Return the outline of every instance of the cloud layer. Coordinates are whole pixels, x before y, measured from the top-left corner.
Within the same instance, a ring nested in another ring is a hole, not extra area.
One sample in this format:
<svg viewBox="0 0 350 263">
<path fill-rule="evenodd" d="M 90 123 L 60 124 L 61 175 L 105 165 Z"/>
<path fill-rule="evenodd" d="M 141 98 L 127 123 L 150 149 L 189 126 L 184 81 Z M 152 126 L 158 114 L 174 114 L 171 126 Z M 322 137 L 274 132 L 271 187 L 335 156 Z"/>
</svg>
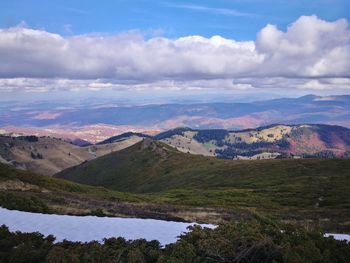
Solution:
<svg viewBox="0 0 350 263">
<path fill-rule="evenodd" d="M 132 87 L 139 86 L 150 86 L 154 83 L 168 87 L 179 83 L 183 86 L 196 84 L 208 82 L 211 87 L 214 81 L 225 83 L 233 81 L 232 88 L 244 88 L 265 87 L 269 81 L 279 88 L 285 83 L 297 83 L 296 88 L 314 88 L 323 88 L 330 83 L 335 87 L 349 88 L 350 66 L 350 32 L 348 24 L 344 18 L 330 23 L 314 16 L 303 16 L 290 25 L 284 33 L 273 25 L 268 25 L 258 32 L 256 41 L 241 42 L 217 36 L 206 38 L 199 36 L 191 36 L 175 39 L 158 37 L 145 40 L 140 34 L 130 33 L 115 35 L 83 35 L 66 37 L 40 30 L 19 27 L 0 30 L 0 90 L 10 90 L 18 88 L 38 88 L 59 87 L 80 88 L 84 86 L 91 89 Z"/>
</svg>

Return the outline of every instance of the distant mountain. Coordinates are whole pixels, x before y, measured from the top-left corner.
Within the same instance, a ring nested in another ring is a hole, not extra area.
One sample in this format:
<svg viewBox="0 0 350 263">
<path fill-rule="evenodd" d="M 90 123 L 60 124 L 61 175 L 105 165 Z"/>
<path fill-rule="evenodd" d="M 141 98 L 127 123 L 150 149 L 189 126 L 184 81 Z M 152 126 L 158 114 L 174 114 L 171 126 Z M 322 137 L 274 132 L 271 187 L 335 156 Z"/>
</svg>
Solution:
<svg viewBox="0 0 350 263">
<path fill-rule="evenodd" d="M 151 138 L 151 136 L 146 134 L 140 133 L 131 132 L 127 132 L 116 136 L 111 137 L 107 139 L 97 143 L 96 145 L 100 145 L 112 143 L 117 142 L 119 142 L 133 137 L 144 138 Z"/>
<path fill-rule="evenodd" d="M 208 156 L 216 156 L 220 158 L 231 159 L 268 159 L 292 157 L 296 158 L 321 157 L 329 158 L 336 157 L 350 157 L 350 129 L 338 126 L 314 124 L 306 124 L 304 125 L 273 125 L 252 129 L 237 131 L 229 131 L 222 129 L 196 130 L 188 128 L 178 128 L 161 133 L 155 136 L 155 138 L 183 152 Z"/>
<path fill-rule="evenodd" d="M 7 106 L 8 109 L 17 108 L 12 110 L 1 109 L 0 114 L 0 126 L 12 131 L 18 131 L 19 127 L 24 127 L 33 129 L 37 127 L 46 128 L 47 132 L 56 132 L 56 134 L 68 134 L 68 131 L 78 131 L 73 135 L 92 142 L 101 141 L 119 132 L 134 131 L 151 134 L 155 131 L 169 130 L 181 126 L 185 126 L 194 129 L 220 129 L 237 130 L 269 125 L 276 123 L 296 125 L 301 123 L 338 125 L 350 128 L 350 95 L 334 96 L 319 96 L 309 95 L 298 98 L 288 98 L 242 103 L 234 102 L 228 103 L 161 104 L 128 106 L 107 105 L 98 107 L 80 106 L 74 106 L 70 108 L 58 107 L 54 109 L 48 104 L 35 109 L 35 105 Z M 105 131 L 108 130 L 116 129 L 111 135 Z"/>
</svg>

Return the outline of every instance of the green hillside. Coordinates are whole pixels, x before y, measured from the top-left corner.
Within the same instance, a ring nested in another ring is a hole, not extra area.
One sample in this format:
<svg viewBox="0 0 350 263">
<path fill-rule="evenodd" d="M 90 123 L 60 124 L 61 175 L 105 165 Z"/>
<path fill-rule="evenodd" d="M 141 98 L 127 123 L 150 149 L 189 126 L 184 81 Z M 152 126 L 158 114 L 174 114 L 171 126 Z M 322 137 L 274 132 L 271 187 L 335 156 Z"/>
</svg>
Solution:
<svg viewBox="0 0 350 263">
<path fill-rule="evenodd" d="M 112 153 L 58 173 L 56 176 L 81 183 L 102 186 L 115 190 L 146 194 L 159 202 L 164 203 L 202 207 L 236 208 L 257 211 L 277 215 L 281 217 L 298 218 L 325 219 L 336 218 L 347 224 L 350 217 L 350 160 L 338 159 L 292 159 L 249 161 L 232 161 L 192 155 L 179 152 L 162 143 L 147 139 L 137 144 L 119 152 Z"/>
<path fill-rule="evenodd" d="M 127 215 L 131 216 L 133 215 L 125 204 L 141 204 L 150 200 L 145 197 L 138 195 L 113 191 L 100 187 L 93 187 L 37 174 L 32 172 L 19 170 L 11 166 L 0 163 L 0 206 L 11 209 L 36 212 L 63 214 L 86 214 Z M 120 205 L 119 209 L 113 206 L 117 201 Z"/>
<path fill-rule="evenodd" d="M 194 210 L 191 206 L 182 206 L 172 204 L 166 200 L 162 200 L 156 196 L 113 191 L 102 187 L 90 186 L 76 183 L 57 178 L 45 176 L 28 171 L 19 170 L 11 166 L 0 163 L 0 206 L 10 209 L 14 209 L 24 211 L 60 214 L 89 215 L 108 216 L 127 217 L 150 218 L 176 221 L 205 222 L 218 223 L 229 219 L 238 218 L 241 216 L 235 208 L 234 212 L 229 210 L 221 211 L 211 208 L 201 208 L 199 207 Z M 245 216 L 252 215 L 247 211 L 243 211 Z"/>
</svg>

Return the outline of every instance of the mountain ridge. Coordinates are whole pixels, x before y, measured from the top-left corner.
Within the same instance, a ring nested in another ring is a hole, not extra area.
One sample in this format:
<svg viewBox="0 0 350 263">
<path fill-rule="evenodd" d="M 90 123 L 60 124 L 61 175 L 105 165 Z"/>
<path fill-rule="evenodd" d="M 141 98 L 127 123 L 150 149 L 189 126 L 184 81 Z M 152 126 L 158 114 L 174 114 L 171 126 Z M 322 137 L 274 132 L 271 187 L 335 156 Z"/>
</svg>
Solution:
<svg viewBox="0 0 350 263">
<path fill-rule="evenodd" d="M 168 145 L 181 152 L 227 159 L 246 159 L 250 160 L 259 159 L 292 158 L 309 158 L 313 157 L 332 158 L 338 157 L 346 158 L 350 157 L 350 130 L 344 127 L 319 124 L 311 124 L 289 125 L 278 124 L 261 127 L 254 129 L 248 129 L 236 131 L 230 131 L 222 129 L 210 129 L 204 130 L 181 127 L 166 131 L 153 137 L 142 133 L 129 132 L 112 137 L 94 145 L 78 146 L 73 143 L 58 138 L 29 136 L 12 137 L 0 135 L 0 162 L 10 163 L 19 168 L 27 169 L 47 175 L 51 175 L 69 167 L 76 165 L 103 155 L 129 147 L 145 138 L 153 138 Z"/>
<path fill-rule="evenodd" d="M 182 127 L 174 129 L 159 134 L 153 137 L 166 143 L 180 150 L 180 151 L 228 159 L 246 158 L 250 159 L 263 158 L 263 159 L 295 157 L 348 157 L 350 152 L 350 129 L 336 125 L 314 124 L 301 124 L 295 125 L 273 124 L 252 129 L 248 129 L 232 131 L 221 129 L 216 129 L 204 130 Z"/>
</svg>

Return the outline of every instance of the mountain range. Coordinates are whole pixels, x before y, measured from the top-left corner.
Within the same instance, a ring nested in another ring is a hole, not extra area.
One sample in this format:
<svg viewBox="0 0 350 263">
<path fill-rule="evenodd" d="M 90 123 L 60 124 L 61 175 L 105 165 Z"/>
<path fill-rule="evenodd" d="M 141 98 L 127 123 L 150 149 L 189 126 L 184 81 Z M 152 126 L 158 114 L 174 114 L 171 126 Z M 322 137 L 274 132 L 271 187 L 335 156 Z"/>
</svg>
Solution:
<svg viewBox="0 0 350 263">
<path fill-rule="evenodd" d="M 0 136 L 0 162 L 14 165 L 18 168 L 31 170 L 42 174 L 51 175 L 65 169 L 113 152 L 121 150 L 133 145 L 144 139 L 152 138 L 165 144 L 181 152 L 197 155 L 210 156 L 225 159 L 246 159 L 250 160 L 259 159 L 304 158 L 318 157 L 327 158 L 348 158 L 350 151 L 350 129 L 338 126 L 306 124 L 300 125 L 284 125 L 278 124 L 258 128 L 238 131 L 231 131 L 220 129 L 197 130 L 186 127 L 169 130 L 152 136 L 141 133 L 130 132 L 108 138 L 94 145 L 81 141 L 70 141 L 49 137 L 25 136 Z"/>
<path fill-rule="evenodd" d="M 181 104 L 177 103 L 165 104 L 131 105 L 105 103 L 94 105 L 87 104 L 69 105 L 65 102 L 53 103 L 20 104 L 7 102 L 4 107 L 0 107 L 0 126 L 6 133 L 10 132 L 43 135 L 48 135 L 73 139 L 78 138 L 95 143 L 111 137 L 115 134 L 130 131 L 146 133 L 151 135 L 181 126 L 185 126 L 194 129 L 221 129 L 236 130 L 261 127 L 277 123 L 294 125 L 302 123 L 339 125 L 350 128 L 350 95 L 328 96 L 321 96 L 309 95 L 297 98 L 284 98 L 251 102 L 218 102 Z"/>
</svg>

